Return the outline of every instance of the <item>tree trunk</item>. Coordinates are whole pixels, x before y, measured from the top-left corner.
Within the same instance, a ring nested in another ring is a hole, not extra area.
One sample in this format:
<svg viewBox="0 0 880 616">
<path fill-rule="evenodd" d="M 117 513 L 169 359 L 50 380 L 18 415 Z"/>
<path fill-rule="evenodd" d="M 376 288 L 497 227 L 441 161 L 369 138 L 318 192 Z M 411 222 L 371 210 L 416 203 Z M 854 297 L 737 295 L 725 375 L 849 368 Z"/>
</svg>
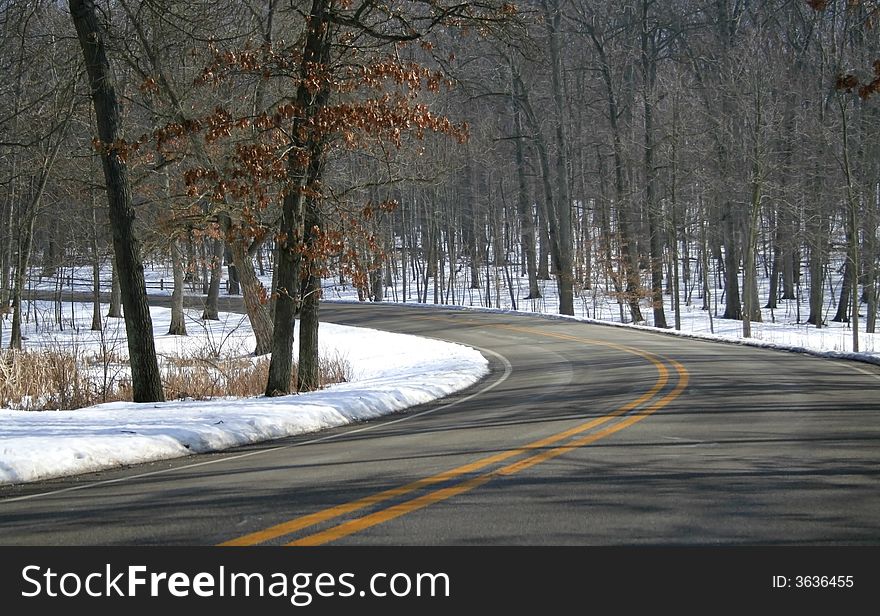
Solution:
<svg viewBox="0 0 880 616">
<path fill-rule="evenodd" d="M 278 254 L 279 250 L 277 245 L 273 243 L 272 255 L 273 255 L 272 263 L 273 263 L 271 284 L 268 301 L 269 301 L 269 311 L 270 319 L 274 324 L 276 303 L 277 298 L 278 278 Z"/>
<path fill-rule="evenodd" d="M 799 273 L 798 252 L 794 249 L 792 240 L 789 238 L 782 245 L 781 271 L 782 285 L 782 299 L 791 300 L 797 298 L 795 291 L 795 286 L 799 277 Z"/>
<path fill-rule="evenodd" d="M 219 320 L 219 312 L 218 308 L 219 294 L 221 278 L 224 243 L 222 239 L 214 239 L 212 242 L 212 251 L 210 265 L 210 281 L 202 317 L 203 320 Z"/>
<path fill-rule="evenodd" d="M 682 294 L 681 283 L 681 267 L 680 269 L 681 256 L 679 250 L 680 242 L 677 234 L 678 228 L 678 222 L 676 214 L 677 205 L 675 201 L 674 190 L 671 204 L 672 216 L 668 241 L 671 249 L 670 259 L 671 267 L 672 291 L 672 304 L 674 319 L 674 328 L 681 331 L 681 298 Z"/>
<path fill-rule="evenodd" d="M 372 270 L 369 273 L 370 295 L 369 293 L 370 301 L 375 303 L 382 302 L 384 297 L 383 270 L 380 266 L 380 268 Z"/>
<path fill-rule="evenodd" d="M 309 120 L 328 103 L 330 94 L 326 84 L 314 92 L 305 84 L 314 66 L 320 66 L 328 62 L 333 29 L 329 19 L 330 0 L 313 0 L 309 18 L 301 63 L 299 67 L 301 82 L 297 89 L 297 104 L 305 116 L 296 121 L 292 134 L 296 146 L 288 156 L 287 175 L 290 181 L 290 188 L 283 199 L 280 229 L 281 247 L 278 266 L 278 296 L 276 300 L 272 352 L 266 389 L 266 396 L 284 395 L 289 393 L 293 365 L 294 313 L 299 300 L 301 259 L 299 249 L 304 237 L 304 190 L 319 181 L 321 167 L 315 159 L 319 146 L 316 135 L 309 133 L 307 125 Z M 298 150 L 310 152 L 311 158 L 308 164 L 298 159 Z M 311 170 L 319 170 L 317 175 L 312 175 Z"/>
<path fill-rule="evenodd" d="M 91 211 L 92 217 L 92 224 L 91 245 L 92 261 L 93 313 L 91 327 L 91 331 L 100 331 L 104 328 L 102 327 L 101 302 L 100 257 L 98 239 L 97 210 L 94 194 L 93 194 Z"/>
<path fill-rule="evenodd" d="M 185 278 L 184 265 L 178 239 L 172 239 L 170 248 L 172 259 L 173 281 L 173 290 L 171 298 L 171 320 L 168 334 L 185 336 L 187 335 L 184 310 L 183 306 L 184 292 L 184 284 Z"/>
<path fill-rule="evenodd" d="M 10 155 L 11 160 L 10 165 L 11 177 L 9 181 L 8 198 L 6 199 L 7 213 L 1 221 L 2 225 L 3 242 L 0 248 L 0 318 L 9 309 L 12 287 L 11 281 L 14 259 L 15 231 L 13 226 L 18 198 L 17 188 L 18 182 L 16 178 L 18 174 L 18 158 L 15 152 Z M 16 91 L 15 103 L 13 108 L 15 115 L 12 121 L 12 129 L 16 130 L 20 100 L 22 92 Z"/>
<path fill-rule="evenodd" d="M 321 263 L 315 259 L 305 262 L 307 269 L 300 313 L 299 359 L 297 369 L 297 392 L 311 391 L 320 388 L 319 343 L 319 308 L 321 288 L 321 280 L 320 275 Z M 311 248 L 310 252 L 314 255 L 317 249 L 314 245 L 318 239 L 315 229 L 320 229 L 321 222 L 317 203 L 312 199 L 307 199 L 305 216 L 305 235 L 304 242 Z"/>
<path fill-rule="evenodd" d="M 807 322 L 819 328 L 823 328 L 824 304 L 824 271 L 825 267 L 824 244 L 824 237 L 820 237 L 818 232 L 811 234 L 809 263 L 810 281 L 809 302 L 810 312 Z M 822 225 L 816 225 L 821 229 Z"/>
<path fill-rule="evenodd" d="M 677 331 L 681 330 L 681 298 L 682 294 L 681 283 L 681 260 L 679 250 L 680 245 L 684 246 L 684 273 L 685 285 L 684 293 L 687 298 L 688 256 L 688 243 L 685 232 L 685 240 L 680 244 L 679 236 L 681 215 L 678 200 L 678 125 L 679 121 L 678 110 L 678 93 L 673 95 L 672 112 L 672 127 L 670 161 L 670 219 L 668 241 L 671 251 L 672 304 L 674 315 L 674 326 Z"/>
<path fill-rule="evenodd" d="M 118 271 L 116 264 L 115 255 L 111 255 L 111 265 L 112 269 L 111 282 L 111 291 L 109 308 L 107 318 L 123 318 L 123 312 L 121 294 Z"/>
<path fill-rule="evenodd" d="M 61 232 L 57 217 L 50 222 L 48 233 L 47 243 L 43 249 L 40 278 L 54 278 L 57 273 L 58 267 L 62 259 L 60 246 L 62 241 L 59 236 Z"/>
<path fill-rule="evenodd" d="M 725 311 L 722 318 L 726 319 L 743 320 L 742 309 L 739 287 L 739 259 L 735 225 L 733 219 L 732 204 L 728 202 L 725 206 L 727 211 L 722 214 L 725 276 Z"/>
<path fill-rule="evenodd" d="M 864 264 L 866 269 L 864 289 L 864 293 L 867 306 L 866 327 L 866 333 L 871 334 L 875 333 L 876 327 L 877 299 L 877 291 L 876 287 L 877 277 L 876 263 L 873 256 L 876 250 L 876 242 L 872 231 L 866 239 L 866 251 L 871 256 L 870 260 L 866 259 Z"/>
<path fill-rule="evenodd" d="M 597 146 L 597 166 L 599 174 L 599 199 L 597 211 L 599 233 L 598 237 L 599 249 L 604 267 L 605 274 L 606 288 L 613 287 L 615 299 L 619 306 L 621 322 L 625 319 L 623 308 L 624 295 L 622 281 L 622 265 L 615 271 L 610 216 L 610 208 L 603 155 Z"/>
<path fill-rule="evenodd" d="M 709 254 L 710 252 L 706 230 L 706 220 L 700 220 L 700 242 L 701 268 L 701 277 L 703 296 L 703 300 L 702 309 L 706 311 L 709 318 L 710 328 L 710 332 L 714 334 L 713 314 L 711 308 L 711 291 L 709 269 Z"/>
<path fill-rule="evenodd" d="M 227 267 L 227 295 L 241 295 L 241 283 L 235 260 L 230 246 L 228 244 L 224 246 L 224 262 Z"/>
<path fill-rule="evenodd" d="M 210 273 L 211 267 L 207 247 L 207 238 L 202 237 L 199 243 L 199 265 L 201 270 L 202 288 L 202 294 L 207 295 L 210 290 Z"/>
<path fill-rule="evenodd" d="M 186 227 L 186 241 L 187 257 L 184 265 L 183 263 L 184 281 L 190 283 L 190 291 L 195 292 L 196 288 L 196 284 L 200 282 L 198 262 L 195 246 L 192 235 L 192 227 Z"/>
<path fill-rule="evenodd" d="M 852 265 L 852 260 L 848 257 L 845 263 L 839 299 L 835 315 L 832 319 L 833 322 L 849 322 L 850 312 L 850 295 L 852 287 L 853 270 Z M 849 231 L 847 231 L 847 240 L 848 244 L 852 241 L 850 237 Z"/>
<path fill-rule="evenodd" d="M 641 65 L 643 81 L 644 144 L 645 204 L 647 216 L 649 243 L 649 258 L 651 277 L 651 288 L 654 325 L 659 328 L 668 328 L 665 313 L 663 291 L 663 233 L 661 221 L 660 205 L 656 197 L 656 173 L 654 159 L 654 128 L 653 124 L 654 104 L 654 86 L 656 70 L 648 22 L 648 0 L 641 0 Z"/>
<path fill-rule="evenodd" d="M 850 312 L 851 317 L 850 321 L 852 336 L 852 352 L 859 353 L 859 310 L 860 298 L 858 290 L 860 266 L 859 253 L 859 227 L 858 204 L 855 191 L 849 152 L 849 136 L 847 107 L 841 92 L 838 92 L 838 100 L 842 121 L 841 130 L 844 172 L 845 176 L 847 201 L 846 206 L 846 227 L 847 253 L 846 270 L 849 274 L 848 280 L 843 283 L 849 292 L 851 305 Z"/>
<path fill-rule="evenodd" d="M 538 248 L 537 278 L 541 280 L 547 281 L 551 279 L 550 272 L 550 235 L 548 221 L 548 206 L 546 202 L 543 198 L 537 198 L 536 221 L 537 228 L 540 234 L 540 240 Z"/>
<path fill-rule="evenodd" d="M 788 207 L 784 203 L 780 208 L 777 227 L 778 228 L 776 249 L 780 254 L 780 271 L 782 286 L 781 299 L 788 300 L 796 299 L 795 288 L 798 278 L 799 270 L 798 255 L 795 245 L 796 221 L 784 208 Z"/>
<path fill-rule="evenodd" d="M 267 396 L 285 395 L 289 393 L 293 362 L 292 346 L 294 341 L 294 318 L 298 301 L 301 258 L 298 252 L 299 244 L 302 237 L 303 215 L 303 195 L 301 190 L 293 190 L 284 197 L 282 211 L 282 236 L 277 267 L 278 271 L 278 281 L 271 351 L 272 355 L 266 391 Z"/>
<path fill-rule="evenodd" d="M 272 341 L 273 327 L 265 301 L 266 295 L 265 290 L 255 273 L 252 261 L 247 249 L 246 240 L 239 238 L 230 238 L 227 244 L 230 248 L 232 257 L 241 282 L 242 295 L 247 315 L 256 339 L 255 356 L 264 355 L 272 351 Z"/>
<path fill-rule="evenodd" d="M 866 332 L 870 334 L 876 333 L 876 324 L 878 297 L 877 288 L 877 263 L 878 243 L 876 233 L 878 225 L 877 201 L 878 195 L 878 189 L 875 185 L 868 189 L 871 196 L 870 203 L 865 211 L 863 232 L 864 240 L 864 253 L 863 262 L 865 270 L 865 281 L 863 291 L 867 305 Z M 876 166 L 872 175 L 876 177 Z"/>
<path fill-rule="evenodd" d="M 761 171 L 756 158 L 752 190 L 752 197 L 749 221 L 747 231 L 747 239 L 744 246 L 744 262 L 743 285 L 744 307 L 742 311 L 743 331 L 743 337 L 749 338 L 752 334 L 751 321 L 761 322 L 761 314 L 757 294 L 757 280 L 756 263 L 758 224 L 760 213 L 762 186 Z"/>
<path fill-rule="evenodd" d="M 663 235 L 660 222 L 660 216 L 658 211 L 659 205 L 654 197 L 653 178 L 646 185 L 646 202 L 648 225 L 651 279 L 652 285 L 652 302 L 654 322 L 654 326 L 660 328 L 668 328 L 665 313 L 663 293 Z M 653 147 L 645 147 L 646 165 L 653 165 L 651 152 Z M 650 121 L 646 117 L 646 123 Z"/>
<path fill-rule="evenodd" d="M 127 166 L 116 145 L 122 138 L 120 111 L 113 81 L 113 74 L 107 58 L 103 34 L 100 29 L 93 0 L 69 0 L 70 11 L 85 61 L 102 149 L 101 154 L 109 205 L 109 212 L 127 334 L 134 402 L 156 402 L 164 399 L 154 342 L 152 324 L 146 292 L 140 244 L 134 229 L 135 212 L 132 206 Z"/>
<path fill-rule="evenodd" d="M 517 201 L 517 211 L 520 222 L 520 234 L 522 246 L 522 254 L 529 285 L 529 292 L 525 299 L 537 299 L 541 297 L 537 281 L 536 245 L 535 224 L 530 201 L 526 176 L 525 160 L 524 129 L 522 119 L 522 113 L 514 103 L 513 113 L 514 113 L 516 136 L 516 169 L 518 186 Z"/>
<path fill-rule="evenodd" d="M 798 133 L 796 118 L 794 110 L 801 102 L 793 88 L 786 98 L 784 117 L 784 126 L 781 137 L 782 162 L 780 184 L 780 200 L 776 209 L 776 223 L 774 267 L 777 276 L 781 281 L 781 299 L 786 300 L 796 299 L 795 286 L 798 281 L 799 267 L 796 245 L 796 239 L 798 228 L 796 209 L 792 208 L 790 194 L 794 192 L 791 186 L 792 180 L 797 172 L 794 167 L 795 139 Z M 775 307 L 779 296 L 779 279 L 777 281 L 769 301 Z M 801 62 L 800 57 L 796 63 Z"/>
<path fill-rule="evenodd" d="M 23 340 L 22 331 L 22 300 L 33 243 L 33 236 L 36 213 L 35 208 L 29 206 L 25 213 L 25 219 L 20 229 L 20 234 L 18 240 L 18 255 L 15 270 L 12 293 L 12 319 L 9 348 L 21 350 Z"/>
<path fill-rule="evenodd" d="M 571 215 L 571 194 L 568 176 L 568 147 L 565 132 L 565 111 L 562 54 L 561 6 L 559 0 L 544 0 L 544 7 L 548 32 L 551 67 L 551 80 L 555 113 L 556 170 L 555 181 L 557 189 L 555 195 L 548 193 L 548 210 L 552 211 L 548 219 L 550 226 L 551 242 L 559 299 L 559 313 L 565 315 L 574 315 L 572 226 Z M 542 162 L 542 172 L 547 173 L 550 169 L 545 169 Z"/>
<path fill-rule="evenodd" d="M 775 309 L 778 307 L 777 302 L 778 291 L 783 259 L 782 251 L 780 247 L 781 243 L 781 231 L 777 222 L 775 237 L 772 243 L 771 248 L 773 255 L 769 284 L 768 301 L 764 308 Z"/>
<path fill-rule="evenodd" d="M 481 289 L 480 265 L 482 264 L 485 240 L 481 209 L 478 207 L 476 182 L 477 182 L 475 165 L 470 150 L 467 150 L 467 159 L 465 172 L 467 185 L 464 223 L 466 227 L 464 235 L 467 241 L 467 248 L 470 258 L 470 289 Z"/>
</svg>

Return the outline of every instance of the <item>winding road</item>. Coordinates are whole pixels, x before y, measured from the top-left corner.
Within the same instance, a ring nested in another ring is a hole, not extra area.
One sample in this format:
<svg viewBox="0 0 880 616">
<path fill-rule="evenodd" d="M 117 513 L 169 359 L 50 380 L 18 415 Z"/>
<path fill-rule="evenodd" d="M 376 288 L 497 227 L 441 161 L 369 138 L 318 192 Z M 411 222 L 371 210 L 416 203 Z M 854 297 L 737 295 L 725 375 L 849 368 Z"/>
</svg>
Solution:
<svg viewBox="0 0 880 616">
<path fill-rule="evenodd" d="M 211 454 L 53 481 L 0 488 L 0 544 L 95 545 L 103 544 L 346 545 L 699 544 L 880 544 L 880 369 L 874 366 L 749 347 L 690 340 L 662 334 L 536 317 L 398 306 L 394 305 L 322 304 L 323 320 L 428 336 L 478 347 L 491 362 L 492 372 L 483 382 L 457 396 L 366 424 Z"/>
</svg>

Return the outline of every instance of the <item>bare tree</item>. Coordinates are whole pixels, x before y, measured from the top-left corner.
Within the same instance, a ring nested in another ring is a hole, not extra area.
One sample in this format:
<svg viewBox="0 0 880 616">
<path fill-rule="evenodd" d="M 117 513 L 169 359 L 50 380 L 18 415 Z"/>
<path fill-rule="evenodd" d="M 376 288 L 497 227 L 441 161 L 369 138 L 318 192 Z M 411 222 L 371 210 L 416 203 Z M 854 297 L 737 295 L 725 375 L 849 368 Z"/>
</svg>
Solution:
<svg viewBox="0 0 880 616">
<path fill-rule="evenodd" d="M 164 400 L 154 343 L 151 318 L 146 293 L 140 242 L 134 231 L 134 218 L 125 152 L 119 146 L 122 136 L 119 103 L 114 85 L 113 73 L 107 55 L 104 35 L 93 0 L 70 0 L 69 4 L 72 18 L 85 61 L 98 130 L 99 147 L 106 184 L 115 256 L 125 320 L 132 376 L 133 398 L 135 402 L 151 402 Z"/>
</svg>

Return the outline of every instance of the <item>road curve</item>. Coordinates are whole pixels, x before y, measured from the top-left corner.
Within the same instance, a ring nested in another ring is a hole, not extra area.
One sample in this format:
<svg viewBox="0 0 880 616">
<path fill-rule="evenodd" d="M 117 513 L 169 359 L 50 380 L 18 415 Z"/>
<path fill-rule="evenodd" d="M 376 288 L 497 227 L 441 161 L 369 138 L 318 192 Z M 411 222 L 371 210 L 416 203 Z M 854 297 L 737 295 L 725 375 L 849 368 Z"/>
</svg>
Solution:
<svg viewBox="0 0 880 616">
<path fill-rule="evenodd" d="M 96 545 L 105 544 L 347 545 L 522 544 L 880 544 L 880 405 L 880 370 L 872 366 L 762 349 L 683 339 L 655 333 L 535 317 L 384 305 L 324 304 L 321 317 L 327 321 L 429 336 L 479 347 L 492 363 L 492 373 L 482 383 L 455 397 L 374 422 L 224 452 L 39 483 L 0 488 L 0 544 Z"/>
</svg>

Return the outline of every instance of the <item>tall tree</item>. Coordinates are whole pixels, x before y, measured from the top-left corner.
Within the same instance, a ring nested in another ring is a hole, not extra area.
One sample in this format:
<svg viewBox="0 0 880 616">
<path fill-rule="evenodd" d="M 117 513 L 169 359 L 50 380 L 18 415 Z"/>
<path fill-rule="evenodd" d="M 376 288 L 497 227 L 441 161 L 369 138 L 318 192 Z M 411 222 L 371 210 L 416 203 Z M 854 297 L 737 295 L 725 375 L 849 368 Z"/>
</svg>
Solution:
<svg viewBox="0 0 880 616">
<path fill-rule="evenodd" d="M 109 212 L 117 271 L 124 313 L 132 377 L 133 398 L 135 402 L 161 402 L 164 398 L 155 349 L 151 316 L 146 293 L 140 243 L 134 228 L 135 211 L 132 205 L 125 147 L 119 145 L 122 141 L 122 130 L 119 104 L 105 42 L 106 35 L 99 21 L 93 0 L 69 0 L 70 12 L 84 58 L 98 130 L 98 149 L 101 157 L 109 205 Z"/>
<path fill-rule="evenodd" d="M 555 114 L 554 120 L 555 160 L 555 191 L 547 192 L 551 241 L 559 299 L 559 314 L 574 315 L 572 220 L 572 204 L 569 177 L 569 146 L 565 128 L 566 124 L 566 108 L 564 100 L 565 83 L 563 73 L 562 4 L 560 0 L 543 0 L 544 17 L 547 30 L 553 106 Z"/>
<path fill-rule="evenodd" d="M 657 60 L 663 28 L 655 28 L 650 19 L 650 0 L 641 0 L 640 11 L 641 15 L 640 52 L 642 80 L 642 96 L 644 119 L 644 147 L 645 205 L 649 239 L 649 255 L 651 278 L 651 291 L 654 325 L 660 328 L 668 327 L 665 314 L 663 292 L 663 247 L 664 233 L 660 222 L 662 218 L 661 207 L 657 194 L 654 123 L 655 109 Z"/>
</svg>

